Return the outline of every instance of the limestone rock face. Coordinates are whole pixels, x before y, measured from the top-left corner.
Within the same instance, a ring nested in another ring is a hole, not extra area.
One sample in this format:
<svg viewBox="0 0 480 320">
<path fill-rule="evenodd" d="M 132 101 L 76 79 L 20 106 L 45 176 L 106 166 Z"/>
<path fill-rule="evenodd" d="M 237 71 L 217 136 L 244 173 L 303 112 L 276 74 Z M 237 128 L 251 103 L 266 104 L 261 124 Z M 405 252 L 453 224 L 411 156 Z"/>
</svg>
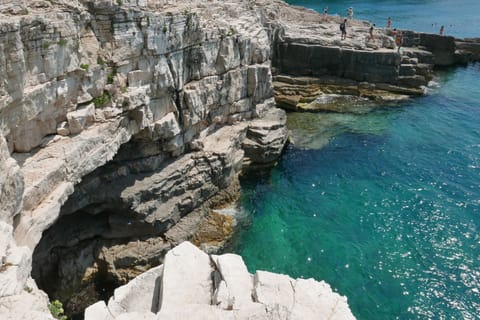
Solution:
<svg viewBox="0 0 480 320">
<path fill-rule="evenodd" d="M 181 308 L 185 305 L 206 305 L 210 304 L 213 292 L 213 288 L 211 280 L 211 274 L 210 259 L 208 255 L 195 247 L 189 242 L 184 243 L 170 250 L 165 257 L 164 266 L 164 274 L 170 275 L 166 277 L 162 277 L 160 296 L 160 309 L 167 310 L 173 310 L 177 308 Z M 190 271 L 195 270 L 195 272 Z"/>
<path fill-rule="evenodd" d="M 378 29 L 374 42 L 364 42 L 368 27 L 361 20 L 353 23 L 351 33 L 357 35 L 342 42 L 336 37 L 338 26 L 334 18 L 319 24 L 321 16 L 310 10 L 289 7 L 284 1 L 271 0 L 193 1 L 133 0 L 25 1 L 0 1 L 0 280 L 0 306 L 6 298 L 12 305 L 29 296 L 24 286 L 30 280 L 30 270 L 42 289 L 57 297 L 78 293 L 65 308 L 78 312 L 97 275 L 106 274 L 118 284 L 124 283 L 140 273 L 162 263 L 166 251 L 186 239 L 200 239 L 212 209 L 234 199 L 238 189 L 238 174 L 249 164 L 272 164 L 280 154 L 287 140 L 285 113 L 275 108 L 272 72 L 314 76 L 333 75 L 355 82 L 355 91 L 366 93 L 364 81 L 377 82 L 375 89 L 409 94 L 428 82 L 432 65 L 444 64 L 476 52 L 475 45 L 463 44 L 461 48 L 448 37 L 437 42 L 435 37 L 411 34 L 411 46 L 400 55 L 396 51 L 390 34 Z M 227 276 L 210 289 L 222 308 L 199 302 L 198 310 L 192 305 L 165 315 L 174 319 L 193 312 L 224 318 L 233 316 L 224 309 L 243 303 L 245 288 L 230 286 Z M 232 317 L 264 316 L 265 309 L 254 300 Z M 279 304 L 275 312 L 293 312 L 290 307 Z M 104 306 L 99 305 L 96 312 L 108 318 Z M 284 101 L 301 99 L 296 95 L 292 97 L 283 96 Z M 231 278 L 246 277 L 244 272 Z"/>
<path fill-rule="evenodd" d="M 24 187 L 23 177 L 19 167 L 15 161 L 10 156 L 7 144 L 7 142 L 4 137 L 0 134 L 0 205 L 0 220 L 9 224 L 12 224 L 14 217 L 18 214 L 21 209 L 22 203 L 22 194 Z"/>
<path fill-rule="evenodd" d="M 133 312 L 143 312 L 146 310 L 155 313 L 159 310 L 160 294 L 162 276 L 164 265 L 153 268 L 135 278 L 126 285 L 118 288 L 115 290 L 114 295 L 108 302 L 109 307 L 108 308 L 109 313 L 114 316 L 120 316 L 121 314 Z"/>
<path fill-rule="evenodd" d="M 287 133 L 286 122 L 286 115 L 276 108 L 268 111 L 262 118 L 254 121 L 250 124 L 246 133 L 246 138 L 242 143 L 246 158 L 253 163 L 259 163 L 261 164 L 270 163 L 279 157 L 283 146 L 286 142 Z"/>
<path fill-rule="evenodd" d="M 258 270 L 255 275 L 249 274 L 241 257 L 233 254 L 215 255 L 209 256 L 188 242 L 184 242 L 167 253 L 162 271 L 161 267 L 150 270 L 115 291 L 115 295 L 106 306 L 104 302 L 98 302 L 85 309 L 85 320 L 110 319 L 126 319 L 134 314 L 136 319 L 276 319 L 355 319 L 348 306 L 346 298 L 334 293 L 328 284 L 310 279 L 293 279 L 287 276 Z M 124 309 L 119 309 L 117 304 L 123 300 Z M 140 300 L 144 301 L 137 304 L 132 302 Z M 125 301 L 127 297 L 131 297 L 132 301 Z"/>
<path fill-rule="evenodd" d="M 388 97 L 388 100 L 404 99 L 406 95 L 416 95 L 425 93 L 423 89 L 433 77 L 434 66 L 447 66 L 459 63 L 479 60 L 478 39 L 455 39 L 451 37 L 405 30 L 397 30 L 403 34 L 403 41 L 400 51 L 395 44 L 393 30 L 373 28 L 373 40 L 369 36 L 370 23 L 354 20 L 349 22 L 346 39 L 341 40 L 338 26 L 342 18 L 334 16 L 324 17 L 312 10 L 297 7 L 293 8 L 284 3 L 272 1 L 264 5 L 271 28 L 274 75 L 304 78 L 337 79 L 337 83 L 341 89 L 333 90 L 331 81 L 325 85 L 323 83 L 313 88 L 309 86 L 292 90 L 289 86 L 275 84 L 276 102 L 285 109 L 310 111 L 323 110 L 342 112 L 346 111 L 328 106 L 303 105 L 311 102 L 310 97 L 321 98 L 329 94 L 343 94 L 343 85 L 346 80 L 355 82 L 348 85 L 358 87 L 354 95 L 360 97 L 367 97 L 375 103 L 375 97 Z M 374 86 L 374 90 L 365 90 L 364 82 Z M 404 91 L 401 95 L 397 95 L 400 91 Z"/>
<path fill-rule="evenodd" d="M 24 284 L 24 288 L 16 294 L 0 297 L 0 315 L 2 319 L 11 320 L 27 320 L 31 319 L 48 320 L 54 320 L 54 319 L 47 307 L 48 301 L 48 296 L 42 291 L 38 289 L 34 281 L 30 278 Z"/>
<path fill-rule="evenodd" d="M 269 31 L 264 25 L 264 12 L 250 8 L 248 1 L 213 1 L 207 4 L 200 1 L 81 1 L 0 1 L 0 260 L 0 298 L 26 295 L 23 291 L 31 270 L 40 287 L 66 303 L 66 309 L 74 313 L 81 309 L 81 303 L 92 289 L 91 283 L 98 274 L 106 274 L 117 283 L 124 283 L 145 270 L 160 264 L 166 251 L 185 239 L 197 238 L 199 226 L 209 219 L 210 209 L 233 199 L 238 191 L 237 177 L 245 163 L 274 162 L 286 143 L 285 114 L 274 107 L 271 68 L 271 41 Z"/>
<path fill-rule="evenodd" d="M 480 61 L 480 38 L 470 38 L 466 39 L 461 39 L 463 40 L 457 39 L 455 41 L 455 45 L 456 49 L 455 53 L 459 60 L 463 63 L 467 63 L 473 61 Z"/>
</svg>

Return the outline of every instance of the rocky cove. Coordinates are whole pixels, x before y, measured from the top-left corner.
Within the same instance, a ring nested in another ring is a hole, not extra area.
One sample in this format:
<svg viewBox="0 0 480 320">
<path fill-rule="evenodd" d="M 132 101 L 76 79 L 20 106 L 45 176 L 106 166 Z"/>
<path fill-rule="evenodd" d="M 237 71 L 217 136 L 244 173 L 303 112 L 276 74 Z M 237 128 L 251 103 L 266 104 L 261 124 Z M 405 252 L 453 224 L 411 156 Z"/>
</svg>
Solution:
<svg viewBox="0 0 480 320">
<path fill-rule="evenodd" d="M 239 193 L 238 174 L 255 165 L 271 165 L 280 154 L 287 139 L 286 114 L 275 105 L 291 110 L 320 110 L 325 105 L 315 103 L 318 97 L 327 94 L 346 94 L 371 100 L 388 101 L 422 94 L 436 66 L 447 66 L 480 59 L 479 41 L 411 32 L 405 32 L 405 49 L 398 55 L 389 31 L 377 29 L 375 41 L 367 41 L 368 24 L 353 20 L 350 37 L 340 42 L 337 20 L 325 21 L 315 12 L 276 1 L 180 1 L 39 1 L 1 1 L 0 50 L 0 229 L 0 314 L 13 319 L 49 318 L 47 297 L 36 285 L 49 294 L 50 298 L 63 300 L 70 315 L 81 314 L 84 308 L 102 298 L 99 292 L 108 287 L 115 287 L 162 263 L 167 251 L 188 239 L 205 249 L 219 249 L 233 230 L 233 219 L 214 210 L 234 201 Z M 236 286 L 228 279 L 228 273 L 219 272 L 228 288 Z M 235 266 L 242 271 L 242 279 L 249 279 L 240 263 Z M 203 298 L 211 302 L 211 287 Z M 231 309 L 232 305 L 220 303 L 222 309 Z M 218 264 L 204 274 L 221 269 Z M 163 279 L 158 272 L 153 281 Z"/>
</svg>

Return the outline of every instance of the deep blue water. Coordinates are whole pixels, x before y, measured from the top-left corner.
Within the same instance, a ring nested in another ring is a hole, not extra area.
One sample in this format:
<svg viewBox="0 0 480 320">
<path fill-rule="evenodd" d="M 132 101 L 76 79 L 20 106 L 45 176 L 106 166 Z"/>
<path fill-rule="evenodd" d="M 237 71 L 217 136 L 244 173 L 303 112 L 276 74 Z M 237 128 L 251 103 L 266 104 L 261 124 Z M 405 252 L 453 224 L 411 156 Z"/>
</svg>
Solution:
<svg viewBox="0 0 480 320">
<path fill-rule="evenodd" d="M 392 106 L 385 106 L 365 114 L 292 113 L 287 116 L 295 144 L 288 147 L 276 166 L 269 172 L 245 177 L 242 182 L 243 193 L 241 203 L 248 216 L 233 250 L 242 255 L 251 273 L 258 269 L 286 273 L 294 277 L 323 279 L 342 295 L 346 295 L 353 312 L 360 319 L 480 319 L 480 64 L 438 72 L 438 85 L 429 95 Z M 353 4 L 357 16 L 375 19 L 388 10 L 400 16 L 407 10 L 418 14 L 402 19 L 406 26 L 421 26 L 426 8 L 445 20 L 456 18 L 458 22 L 475 20 L 480 12 L 480 1 L 458 1 L 447 9 L 442 7 L 447 1 L 328 1 L 330 11 Z M 475 32 L 469 29 L 462 36 L 473 36 Z M 473 13 L 466 6 L 470 4 L 477 5 Z M 307 2 L 295 2 L 316 8 Z"/>
</svg>

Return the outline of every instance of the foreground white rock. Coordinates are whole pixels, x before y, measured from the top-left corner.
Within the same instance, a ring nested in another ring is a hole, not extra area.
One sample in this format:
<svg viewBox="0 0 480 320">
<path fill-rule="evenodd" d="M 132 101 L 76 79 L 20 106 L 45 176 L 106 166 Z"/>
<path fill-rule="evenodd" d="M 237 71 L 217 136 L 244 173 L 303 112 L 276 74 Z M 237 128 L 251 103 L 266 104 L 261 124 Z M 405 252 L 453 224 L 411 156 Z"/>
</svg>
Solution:
<svg viewBox="0 0 480 320">
<path fill-rule="evenodd" d="M 319 282 L 312 279 L 293 279 L 288 276 L 258 270 L 254 276 L 249 274 L 241 257 L 235 254 L 213 255 L 209 256 L 189 242 L 184 242 L 167 253 L 163 266 L 156 267 L 139 276 L 126 285 L 116 289 L 114 295 L 109 301 L 107 306 L 102 300 L 85 309 L 85 320 L 152 319 L 222 319 L 283 319 L 288 320 L 355 319 L 349 308 L 346 298 L 336 293 L 323 281 Z"/>
</svg>

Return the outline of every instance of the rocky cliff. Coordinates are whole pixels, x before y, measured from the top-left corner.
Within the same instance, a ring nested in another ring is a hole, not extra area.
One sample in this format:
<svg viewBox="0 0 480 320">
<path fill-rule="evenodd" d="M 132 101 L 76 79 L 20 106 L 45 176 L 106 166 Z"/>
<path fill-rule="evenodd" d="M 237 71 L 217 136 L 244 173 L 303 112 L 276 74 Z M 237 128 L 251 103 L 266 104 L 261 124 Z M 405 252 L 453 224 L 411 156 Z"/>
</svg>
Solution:
<svg viewBox="0 0 480 320">
<path fill-rule="evenodd" d="M 329 102 L 323 103 L 330 95 L 334 100 L 337 95 L 354 97 L 349 99 L 352 105 L 361 98 L 362 103 L 384 103 L 394 100 L 400 100 L 413 96 L 423 95 L 426 87 L 434 75 L 435 68 L 480 60 L 479 51 L 480 39 L 455 39 L 454 37 L 423 33 L 407 30 L 397 30 L 403 34 L 403 43 L 399 51 L 394 41 L 395 33 L 393 29 L 373 28 L 373 39 L 369 36 L 370 22 L 355 20 L 347 22 L 347 38 L 342 41 L 338 25 L 343 18 L 335 16 L 324 17 L 314 11 L 298 7 L 290 7 L 285 4 L 279 4 L 274 7 L 267 6 L 269 21 L 275 31 L 274 35 L 272 64 L 274 72 L 275 97 L 279 106 L 289 110 L 316 111 L 320 110 L 337 111 L 353 111 L 337 107 L 342 105 L 342 101 L 335 101 L 336 106 Z"/>
<path fill-rule="evenodd" d="M 0 1 L 0 316 L 9 319 L 48 318 L 46 295 L 37 286 L 65 302 L 69 314 L 80 313 L 87 304 L 102 298 L 103 293 L 162 263 L 166 251 L 186 239 L 206 248 L 220 248 L 232 232 L 235 218 L 213 211 L 237 199 L 239 190 L 238 176 L 245 167 L 258 164 L 271 164 L 280 154 L 287 138 L 285 113 L 275 107 L 275 101 L 283 107 L 317 109 L 316 98 L 331 93 L 352 94 L 363 98 L 388 100 L 423 93 L 421 87 L 429 80 L 434 66 L 478 59 L 478 41 L 412 33 L 405 33 L 405 50 L 398 54 L 389 30 L 375 30 L 375 39 L 367 42 L 368 23 L 352 21 L 347 40 L 340 41 L 337 21 L 332 16 L 325 20 L 317 13 L 273 0 L 185 1 L 157 0 L 31 0 Z"/>
<path fill-rule="evenodd" d="M 30 279 L 30 272 L 37 282 L 51 297 L 64 300 L 71 315 L 79 311 L 104 288 L 100 282 L 115 286 L 160 263 L 166 251 L 184 239 L 196 239 L 200 244 L 209 240 L 200 238 L 202 227 L 213 219 L 220 230 L 231 230 L 232 220 L 215 216 L 210 209 L 235 200 L 238 193 L 237 177 L 244 165 L 272 163 L 278 157 L 286 141 L 285 113 L 274 106 L 270 61 L 271 55 L 269 31 L 262 23 L 263 15 L 246 1 L 200 3 L 196 1 L 169 3 L 165 1 L 1 1 L 0 34 L 0 179 L 1 227 L 0 313 L 7 318 L 34 318 L 46 310 L 46 299 Z"/>
<path fill-rule="evenodd" d="M 339 319 L 345 320 L 355 319 L 348 306 L 347 299 L 332 291 L 328 284 L 310 279 L 293 279 L 285 275 L 261 271 L 257 271 L 255 275 L 249 274 L 241 257 L 233 254 L 215 255 L 209 256 L 188 242 L 184 242 L 167 253 L 163 265 L 152 269 L 139 276 L 126 285 L 116 289 L 113 297 L 109 301 L 107 306 L 103 300 L 87 308 L 85 312 L 85 320 L 144 319 L 276 319 L 306 320 Z"/>
</svg>

